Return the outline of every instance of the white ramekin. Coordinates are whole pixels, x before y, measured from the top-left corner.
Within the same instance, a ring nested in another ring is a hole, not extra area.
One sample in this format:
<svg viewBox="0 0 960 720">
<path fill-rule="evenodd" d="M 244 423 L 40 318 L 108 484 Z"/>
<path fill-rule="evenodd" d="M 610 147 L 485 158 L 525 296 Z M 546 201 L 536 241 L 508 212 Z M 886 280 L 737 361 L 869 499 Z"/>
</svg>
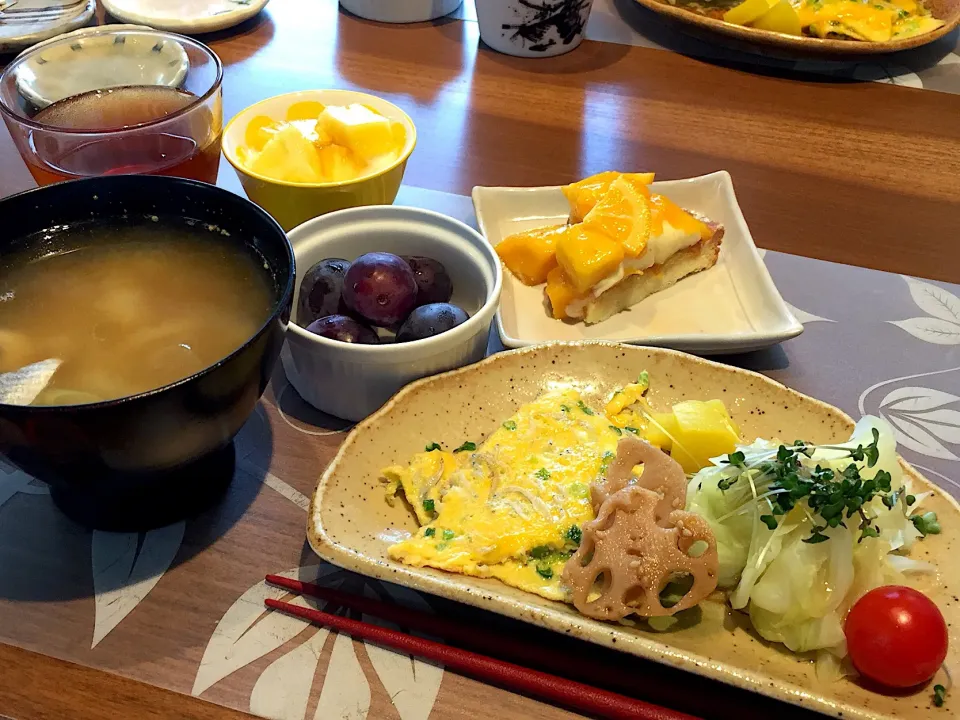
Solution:
<svg viewBox="0 0 960 720">
<path fill-rule="evenodd" d="M 340 0 L 340 5 L 348 11 L 362 18 L 381 22 L 396 23 L 407 23 L 427 21 L 447 15 L 453 12 L 462 4 L 462 0 Z"/>
<path fill-rule="evenodd" d="M 444 264 L 454 283 L 453 302 L 461 305 L 471 316 L 465 323 L 437 336 L 407 343 L 374 345 L 350 344 L 317 336 L 291 322 L 280 358 L 289 381 L 306 401 L 323 412 L 356 422 L 382 406 L 394 393 L 410 381 L 478 361 L 485 355 L 491 324 L 499 302 L 503 274 L 497 253 L 479 233 L 458 220 L 430 211 L 400 206 L 369 206 L 334 212 L 308 221 L 289 232 L 297 266 L 296 295 L 305 273 L 316 263 L 327 258 L 353 259 L 365 253 L 377 251 L 430 257 Z"/>
</svg>

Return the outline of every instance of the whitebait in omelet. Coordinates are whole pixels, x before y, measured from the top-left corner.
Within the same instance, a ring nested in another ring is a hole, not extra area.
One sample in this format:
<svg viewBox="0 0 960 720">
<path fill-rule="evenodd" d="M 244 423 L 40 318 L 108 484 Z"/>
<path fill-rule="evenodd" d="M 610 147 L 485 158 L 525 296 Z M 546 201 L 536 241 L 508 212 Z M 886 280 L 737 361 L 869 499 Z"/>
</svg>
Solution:
<svg viewBox="0 0 960 720">
<path fill-rule="evenodd" d="M 405 466 L 390 466 L 381 473 L 390 501 L 401 492 L 413 508 L 421 527 L 411 537 L 389 547 L 389 557 L 409 565 L 432 567 L 473 576 L 496 578 L 507 584 L 550 599 L 574 603 L 585 615 L 601 617 L 590 603 L 576 600 L 599 594 L 593 579 L 579 595 L 570 562 L 589 528 L 591 544 L 603 546 L 600 535 L 611 530 L 590 524 L 600 515 L 615 521 L 606 552 L 598 552 L 597 559 L 611 557 L 610 553 L 642 553 L 640 548 L 622 546 L 630 535 L 647 532 L 645 514 L 639 511 L 649 495 L 654 498 L 655 521 L 663 520 L 666 533 L 650 530 L 651 543 L 645 568 L 660 568 L 646 579 L 618 572 L 616 587 L 645 588 L 644 599 L 616 598 L 623 607 L 617 617 L 640 611 L 650 593 L 658 596 L 674 575 L 693 576 L 695 586 L 681 592 L 684 603 L 663 605 L 646 615 L 669 615 L 697 603 L 716 586 L 716 544 L 707 526 L 685 521 L 686 476 L 681 466 L 666 453 L 637 438 L 660 427 L 643 396 L 650 385 L 646 372 L 636 382 L 623 387 L 607 402 L 604 413 L 595 412 L 573 388 L 549 390 L 508 419 L 479 448 L 470 440 L 451 452 L 432 441 Z M 664 540 L 671 532 L 688 537 L 691 529 L 699 552 L 686 555 L 686 539 L 673 541 L 685 559 L 682 563 L 665 551 Z M 702 439 L 681 434 L 678 424 L 676 434 L 694 445 Z M 638 499 L 630 488 L 642 489 L 646 495 Z M 740 438 L 734 434 L 728 449 Z M 618 511 L 605 512 L 608 503 Z"/>
<path fill-rule="evenodd" d="M 558 601 L 568 596 L 559 583 L 563 565 L 579 543 L 581 525 L 595 517 L 590 497 L 590 483 L 602 475 L 612 458 L 622 431 L 585 404 L 575 389 L 550 390 L 522 407 L 479 447 L 450 454 L 431 444 L 431 450 L 415 456 L 408 467 L 394 466 L 382 471 L 390 493 L 402 488 L 422 526 L 413 537 L 389 547 L 389 557 L 411 565 L 432 567 L 479 577 L 496 577 L 508 584 Z"/>
</svg>

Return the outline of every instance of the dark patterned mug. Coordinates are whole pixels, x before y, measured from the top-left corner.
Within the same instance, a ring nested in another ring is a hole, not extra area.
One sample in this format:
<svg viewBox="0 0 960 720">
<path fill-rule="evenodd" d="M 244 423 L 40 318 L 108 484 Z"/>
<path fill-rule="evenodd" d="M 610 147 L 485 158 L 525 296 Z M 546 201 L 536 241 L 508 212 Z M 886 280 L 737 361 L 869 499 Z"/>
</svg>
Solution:
<svg viewBox="0 0 960 720">
<path fill-rule="evenodd" d="M 476 0 L 476 8 L 482 42 L 500 52 L 521 57 L 547 57 L 562 54 L 574 49 L 581 43 L 594 0 Z"/>
</svg>

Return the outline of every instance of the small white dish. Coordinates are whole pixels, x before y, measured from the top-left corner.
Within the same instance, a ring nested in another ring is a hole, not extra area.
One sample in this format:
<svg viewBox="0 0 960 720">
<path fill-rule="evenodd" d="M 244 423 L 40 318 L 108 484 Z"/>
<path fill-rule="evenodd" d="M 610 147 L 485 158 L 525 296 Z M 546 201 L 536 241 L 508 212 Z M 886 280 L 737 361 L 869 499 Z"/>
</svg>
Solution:
<svg viewBox="0 0 960 720">
<path fill-rule="evenodd" d="M 435 212 L 414 208 L 382 205 L 345 209 L 312 219 L 292 230 L 288 236 L 295 253 L 297 273 L 294 304 L 296 308 L 303 276 L 316 262 L 329 258 L 352 260 L 365 253 L 377 251 L 430 257 L 444 264 L 454 286 L 452 301 L 470 316 L 466 322 L 434 337 L 405 343 L 370 345 L 346 343 L 318 336 L 291 322 L 280 356 L 287 378 L 304 400 L 325 413 L 356 422 L 378 409 L 403 386 L 416 379 L 477 362 L 484 357 L 502 285 L 502 272 L 498 256 L 480 234 L 460 221 Z"/>
<path fill-rule="evenodd" d="M 83 26 L 93 18 L 96 8 L 96 0 L 21 0 L 15 4 L 8 5 L 0 18 L 0 53 L 7 53 L 17 51 L 47 39 L 76 29 Z"/>
<path fill-rule="evenodd" d="M 164 85 L 178 88 L 185 79 L 190 64 L 185 51 L 179 43 L 156 37 L 150 27 L 136 25 L 108 25 L 82 29 L 50 39 L 31 48 L 31 52 L 49 46 L 33 56 L 21 66 L 16 79 L 18 92 L 32 104 L 41 109 L 60 100 L 94 90 L 112 87 L 138 85 Z M 127 29 L 132 33 L 116 34 Z"/>
<path fill-rule="evenodd" d="M 481 40 L 496 51 L 519 57 L 551 57 L 569 52 L 581 44 L 594 0 L 563 0 L 548 2 L 533 3 L 528 0 L 475 0 L 476 11 Z"/>
<path fill-rule="evenodd" d="M 429 21 L 452 13 L 461 6 L 463 0 L 340 0 L 341 7 L 353 14 L 368 20 L 390 23 L 409 23 Z"/>
<path fill-rule="evenodd" d="M 188 34 L 199 34 L 223 30 L 237 25 L 257 15 L 266 5 L 269 0 L 103 0 L 102 4 L 109 14 L 123 21 L 148 25 L 157 29 Z"/>
<path fill-rule="evenodd" d="M 735 197 L 731 177 L 725 170 L 696 178 L 653 183 L 652 187 L 686 209 L 695 210 L 726 227 L 717 264 L 711 269 L 692 275 L 605 321 L 592 325 L 555 320 L 548 314 L 543 301 L 543 285 L 527 287 L 505 270 L 502 300 L 495 321 L 504 346 L 516 348 L 552 341 L 609 340 L 632 344 L 667 347 L 702 355 L 726 354 L 761 349 L 800 335 L 803 329 L 784 302 L 760 257 Z M 474 187 L 472 195 L 479 228 L 493 246 L 512 233 L 567 221 L 570 208 L 559 186 L 530 188 Z"/>
</svg>

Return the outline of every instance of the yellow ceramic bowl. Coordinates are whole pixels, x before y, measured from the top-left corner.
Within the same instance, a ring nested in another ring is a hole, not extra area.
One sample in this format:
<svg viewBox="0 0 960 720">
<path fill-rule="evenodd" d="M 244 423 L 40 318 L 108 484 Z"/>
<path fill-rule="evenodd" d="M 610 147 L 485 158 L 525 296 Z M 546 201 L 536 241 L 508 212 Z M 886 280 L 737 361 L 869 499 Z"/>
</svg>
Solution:
<svg viewBox="0 0 960 720">
<path fill-rule="evenodd" d="M 272 97 L 257 103 L 241 111 L 229 122 L 224 131 L 222 148 L 225 156 L 236 171 L 248 197 L 267 211 L 288 231 L 310 219 L 334 211 L 357 206 L 392 204 L 399 190 L 408 159 L 416 144 L 416 129 L 410 117 L 395 105 L 375 96 L 347 90 L 306 90 Z M 397 160 L 388 167 L 350 181 L 321 183 L 298 183 L 275 180 L 249 170 L 240 161 L 236 150 L 244 145 L 247 126 L 253 118 L 262 115 L 278 120 L 284 120 L 289 106 L 302 101 L 315 101 L 328 105 L 365 104 L 391 120 L 402 122 L 406 130 L 406 143 Z"/>
</svg>

